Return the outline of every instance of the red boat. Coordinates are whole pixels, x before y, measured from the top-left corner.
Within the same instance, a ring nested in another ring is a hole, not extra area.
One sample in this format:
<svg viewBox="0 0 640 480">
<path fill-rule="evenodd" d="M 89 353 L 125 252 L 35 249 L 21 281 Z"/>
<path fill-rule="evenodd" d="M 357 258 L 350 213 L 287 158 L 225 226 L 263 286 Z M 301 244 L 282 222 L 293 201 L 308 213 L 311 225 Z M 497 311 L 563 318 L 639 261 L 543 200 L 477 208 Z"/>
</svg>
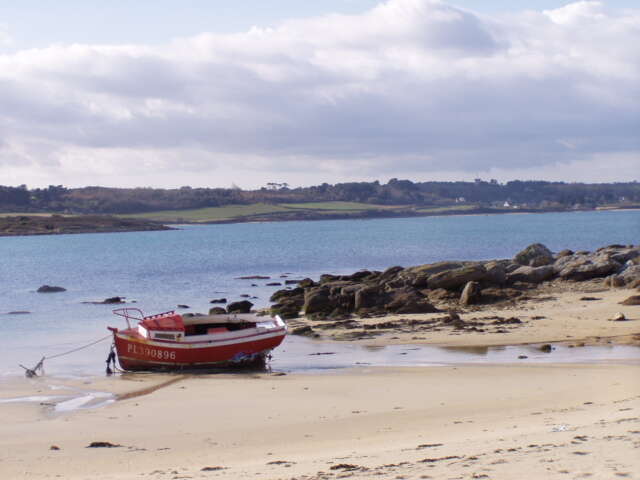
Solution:
<svg viewBox="0 0 640 480">
<path fill-rule="evenodd" d="M 120 366 L 124 370 L 174 370 L 198 368 L 211 368 L 233 366 L 257 366 L 264 365 L 270 352 L 282 342 L 287 332 L 287 327 L 280 317 L 259 317 L 253 314 L 229 314 L 201 316 L 183 316 L 172 311 L 146 316 L 138 308 L 122 308 L 112 311 L 127 320 L 127 329 L 122 330 L 112 327 L 107 327 L 113 332 L 115 348 Z M 137 321 L 137 325 L 131 326 L 131 320 Z"/>
</svg>

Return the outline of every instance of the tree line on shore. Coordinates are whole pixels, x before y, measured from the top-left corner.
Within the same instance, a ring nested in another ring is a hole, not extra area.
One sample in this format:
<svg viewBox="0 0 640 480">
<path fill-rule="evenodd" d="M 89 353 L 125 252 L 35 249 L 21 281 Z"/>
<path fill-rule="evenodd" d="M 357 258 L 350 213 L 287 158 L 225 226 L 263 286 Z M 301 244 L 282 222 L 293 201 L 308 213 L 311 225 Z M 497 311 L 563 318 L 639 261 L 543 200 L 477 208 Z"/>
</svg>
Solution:
<svg viewBox="0 0 640 480">
<path fill-rule="evenodd" d="M 601 206 L 628 206 L 640 204 L 640 185 L 637 181 L 622 183 L 604 183 L 596 184 L 517 180 L 501 183 L 495 180 L 485 181 L 479 179 L 473 182 L 413 182 L 409 180 L 392 179 L 384 185 L 378 181 L 342 183 L 293 188 L 285 183 L 270 182 L 263 189 L 245 190 L 237 188 L 200 188 L 184 187 L 173 189 L 151 188 L 116 188 L 91 186 L 79 188 L 67 188 L 61 185 L 30 189 L 26 186 L 0 186 L 0 211 L 8 212 L 97 213 L 120 214 L 262 203 L 355 202 L 379 205 L 408 205 L 420 207 L 441 207 L 459 204 L 467 204 L 482 207 L 500 207 L 507 206 L 544 209 L 595 208 Z"/>
</svg>

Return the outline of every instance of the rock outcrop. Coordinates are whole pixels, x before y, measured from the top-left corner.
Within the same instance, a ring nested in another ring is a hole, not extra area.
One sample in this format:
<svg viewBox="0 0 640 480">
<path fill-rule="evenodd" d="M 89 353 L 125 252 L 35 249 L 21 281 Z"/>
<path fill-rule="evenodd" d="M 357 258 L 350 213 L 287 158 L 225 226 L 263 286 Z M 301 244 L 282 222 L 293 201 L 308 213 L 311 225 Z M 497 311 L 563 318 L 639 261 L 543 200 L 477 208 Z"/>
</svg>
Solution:
<svg viewBox="0 0 640 480">
<path fill-rule="evenodd" d="M 554 262 L 553 254 L 547 247 L 539 243 L 530 245 L 520 252 L 514 257 L 514 262 L 520 265 L 535 267 L 538 267 L 550 264 Z"/>
<path fill-rule="evenodd" d="M 53 293 L 62 292 L 66 291 L 66 288 L 58 286 L 42 285 L 37 290 L 38 293 Z"/>
<path fill-rule="evenodd" d="M 465 306 L 471 305 L 478 302 L 481 297 L 481 292 L 480 283 L 473 281 L 466 284 L 462 292 L 460 299 L 460 305 Z"/>
<path fill-rule="evenodd" d="M 542 244 L 533 244 L 517 254 L 513 260 L 507 260 L 452 262 L 448 261 L 410 267 L 393 266 L 382 272 L 365 270 L 348 275 L 323 274 L 317 282 L 307 278 L 299 282 L 297 287 L 278 290 L 271 296 L 271 313 L 294 319 L 301 313 L 315 319 L 344 318 L 353 314 L 361 316 L 375 316 L 395 313 L 402 314 L 436 312 L 438 304 L 448 309 L 459 305 L 463 307 L 495 302 L 511 302 L 538 284 L 549 281 L 580 281 L 604 277 L 609 286 L 633 286 L 635 281 L 640 285 L 640 247 L 613 245 L 599 249 L 594 252 L 564 250 L 554 257 L 550 250 Z"/>
<path fill-rule="evenodd" d="M 517 282 L 521 282 L 537 284 L 554 277 L 554 270 L 553 266 L 547 265 L 545 266 L 536 267 L 530 266 L 522 266 L 507 275 L 507 282 L 511 284 Z"/>
<path fill-rule="evenodd" d="M 235 302 L 230 303 L 227 307 L 227 313 L 250 313 L 252 306 L 253 308 L 253 303 L 247 300 Z"/>
</svg>

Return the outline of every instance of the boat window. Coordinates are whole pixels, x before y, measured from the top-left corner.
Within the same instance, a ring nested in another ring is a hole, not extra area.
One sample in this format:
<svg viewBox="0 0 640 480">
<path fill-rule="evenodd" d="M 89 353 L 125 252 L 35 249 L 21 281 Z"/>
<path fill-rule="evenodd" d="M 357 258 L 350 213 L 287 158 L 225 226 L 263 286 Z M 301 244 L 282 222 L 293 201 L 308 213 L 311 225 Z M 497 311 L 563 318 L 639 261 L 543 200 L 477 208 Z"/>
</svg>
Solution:
<svg viewBox="0 0 640 480">
<path fill-rule="evenodd" d="M 158 339 L 175 340 L 176 337 L 175 334 L 161 333 L 155 333 L 154 337 Z"/>
</svg>

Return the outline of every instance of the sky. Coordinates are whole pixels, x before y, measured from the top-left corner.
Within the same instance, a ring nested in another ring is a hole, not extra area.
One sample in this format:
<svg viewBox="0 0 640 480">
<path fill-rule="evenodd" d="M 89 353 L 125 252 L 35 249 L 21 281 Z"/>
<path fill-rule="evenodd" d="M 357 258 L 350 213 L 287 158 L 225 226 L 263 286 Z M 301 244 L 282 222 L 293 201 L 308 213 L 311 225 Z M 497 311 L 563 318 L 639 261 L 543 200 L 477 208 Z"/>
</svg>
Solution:
<svg viewBox="0 0 640 480">
<path fill-rule="evenodd" d="M 256 188 L 271 182 L 286 182 L 293 186 L 400 178 L 415 180 L 525 179 L 591 182 L 640 181 L 640 10 L 636 1 L 480 0 L 325 0 L 317 3 L 294 0 L 109 0 L 23 0 L 16 2 L 0 0 L 0 185 L 158 187 L 202 186 Z"/>
</svg>

